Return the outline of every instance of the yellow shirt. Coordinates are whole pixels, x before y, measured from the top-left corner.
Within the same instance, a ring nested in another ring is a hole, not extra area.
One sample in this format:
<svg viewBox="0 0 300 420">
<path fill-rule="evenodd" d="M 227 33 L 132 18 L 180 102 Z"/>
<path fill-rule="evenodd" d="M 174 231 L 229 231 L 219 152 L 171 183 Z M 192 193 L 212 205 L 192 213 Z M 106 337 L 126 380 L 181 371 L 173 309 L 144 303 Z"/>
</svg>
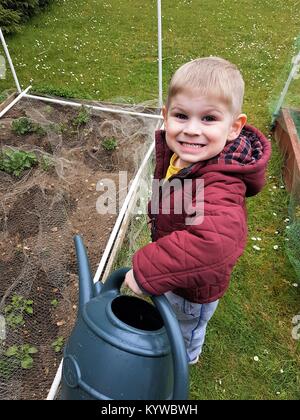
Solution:
<svg viewBox="0 0 300 420">
<path fill-rule="evenodd" d="M 175 162 L 178 157 L 174 152 L 170 160 L 170 165 L 169 165 L 165 179 L 167 180 L 172 176 L 177 174 L 182 168 L 178 167 L 175 166 Z"/>
</svg>

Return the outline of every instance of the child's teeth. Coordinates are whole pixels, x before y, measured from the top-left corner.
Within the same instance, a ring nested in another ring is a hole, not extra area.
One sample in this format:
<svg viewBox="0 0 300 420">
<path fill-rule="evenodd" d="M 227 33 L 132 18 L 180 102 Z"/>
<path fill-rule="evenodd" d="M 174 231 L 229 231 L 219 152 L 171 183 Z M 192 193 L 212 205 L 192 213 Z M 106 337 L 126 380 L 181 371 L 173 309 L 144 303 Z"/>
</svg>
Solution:
<svg viewBox="0 0 300 420">
<path fill-rule="evenodd" d="M 198 144 L 191 144 L 183 142 L 183 144 L 189 146 L 189 147 L 193 147 L 197 148 L 198 147 L 202 147 L 202 145 Z"/>
</svg>

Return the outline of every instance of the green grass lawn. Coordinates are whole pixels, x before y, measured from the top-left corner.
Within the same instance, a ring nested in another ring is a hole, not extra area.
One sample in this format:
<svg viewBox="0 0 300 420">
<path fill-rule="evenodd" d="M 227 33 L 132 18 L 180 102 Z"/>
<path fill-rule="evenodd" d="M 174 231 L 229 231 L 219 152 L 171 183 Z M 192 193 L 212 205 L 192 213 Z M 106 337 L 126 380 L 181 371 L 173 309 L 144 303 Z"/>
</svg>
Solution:
<svg viewBox="0 0 300 420">
<path fill-rule="evenodd" d="M 299 288 L 293 285 L 298 281 L 285 253 L 289 196 L 281 186 L 281 164 L 277 149 L 274 144 L 272 161 L 269 168 L 268 183 L 261 195 L 248 200 L 249 218 L 249 237 L 248 246 L 233 273 L 231 285 L 209 326 L 206 344 L 201 362 L 191 368 L 191 399 L 300 399 L 300 343 L 292 338 L 292 318 L 300 312 Z M 89 1 L 70 0 L 57 2 L 43 14 L 34 18 L 19 34 L 6 38 L 23 88 L 31 84 L 36 91 L 119 102 L 123 101 L 136 103 L 157 99 L 156 1 L 121 0 Z M 299 2 L 292 0 L 275 0 L 271 2 L 260 2 L 252 0 L 163 0 L 164 88 L 165 93 L 170 76 L 179 65 L 198 56 L 219 55 L 232 61 L 240 67 L 246 82 L 245 110 L 250 122 L 267 134 L 274 102 L 283 86 L 295 49 L 295 39 L 298 35 L 300 20 Z M 9 74 L 5 80 L 0 80 L 0 93 L 14 84 Z M 119 261 L 124 264 L 128 255 L 124 248 Z M 139 241 L 138 246 L 149 239 L 146 232 Z M 253 245 L 259 246 L 260 250 L 253 249 Z"/>
</svg>

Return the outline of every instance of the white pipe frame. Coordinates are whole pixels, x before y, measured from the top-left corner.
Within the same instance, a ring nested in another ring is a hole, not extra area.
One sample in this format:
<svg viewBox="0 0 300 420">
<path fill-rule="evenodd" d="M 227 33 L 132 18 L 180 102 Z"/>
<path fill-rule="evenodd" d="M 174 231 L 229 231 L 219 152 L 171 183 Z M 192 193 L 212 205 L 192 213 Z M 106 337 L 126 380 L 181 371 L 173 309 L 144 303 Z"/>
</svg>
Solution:
<svg viewBox="0 0 300 420">
<path fill-rule="evenodd" d="M 273 114 L 272 124 L 275 120 L 278 116 L 279 112 L 289 88 L 290 84 L 292 80 L 297 74 L 299 70 L 300 60 L 300 50 L 298 54 L 294 59 L 293 61 L 293 65 L 287 80 L 284 87 L 282 91 L 275 110 Z"/>
<path fill-rule="evenodd" d="M 100 111 L 114 113 L 129 115 L 131 115 L 148 118 L 160 120 L 162 119 L 162 115 L 143 113 L 132 111 L 128 111 L 120 109 L 114 108 L 102 107 L 73 101 L 69 101 L 51 98 L 29 94 L 28 96 L 26 93 L 25 97 L 31 99 L 36 99 L 41 101 L 53 103 L 68 106 L 81 107 L 85 106 L 84 107 Z"/>
<path fill-rule="evenodd" d="M 31 89 L 31 86 L 29 86 L 21 93 L 9 104 L 0 112 L 0 118 L 4 116 L 19 100 L 26 96 L 27 92 Z"/>
<path fill-rule="evenodd" d="M 53 400 L 56 398 L 57 392 L 58 389 L 61 381 L 62 373 L 63 359 L 62 359 L 59 366 L 55 376 L 48 394 L 46 400 Z"/>
<path fill-rule="evenodd" d="M 162 16 L 161 9 L 162 11 L 161 4 L 161 0 L 157 0 L 157 4 L 158 32 L 158 74 L 159 94 L 159 107 L 162 108 L 163 104 L 163 97 L 162 76 Z"/>
<path fill-rule="evenodd" d="M 2 31 L 0 27 L 0 37 L 4 50 L 5 53 L 15 82 L 18 92 L 21 93 L 22 91 L 16 72 L 14 68 L 14 66 L 5 40 Z"/>
</svg>

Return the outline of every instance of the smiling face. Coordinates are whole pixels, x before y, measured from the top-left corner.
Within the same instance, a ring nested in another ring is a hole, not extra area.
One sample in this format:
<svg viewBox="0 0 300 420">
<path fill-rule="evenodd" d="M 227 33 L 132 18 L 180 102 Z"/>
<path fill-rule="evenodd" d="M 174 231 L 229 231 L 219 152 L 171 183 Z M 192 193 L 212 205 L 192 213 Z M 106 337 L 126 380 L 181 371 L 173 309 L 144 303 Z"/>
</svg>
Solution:
<svg viewBox="0 0 300 420">
<path fill-rule="evenodd" d="M 227 142 L 236 139 L 247 120 L 245 114 L 234 116 L 227 104 L 214 97 L 203 96 L 196 90 L 187 90 L 176 95 L 171 99 L 169 108 L 163 110 L 165 122 L 166 136 L 167 145 L 178 157 L 174 165 L 182 168 L 194 163 L 207 160 L 219 154 L 224 148 Z"/>
</svg>

